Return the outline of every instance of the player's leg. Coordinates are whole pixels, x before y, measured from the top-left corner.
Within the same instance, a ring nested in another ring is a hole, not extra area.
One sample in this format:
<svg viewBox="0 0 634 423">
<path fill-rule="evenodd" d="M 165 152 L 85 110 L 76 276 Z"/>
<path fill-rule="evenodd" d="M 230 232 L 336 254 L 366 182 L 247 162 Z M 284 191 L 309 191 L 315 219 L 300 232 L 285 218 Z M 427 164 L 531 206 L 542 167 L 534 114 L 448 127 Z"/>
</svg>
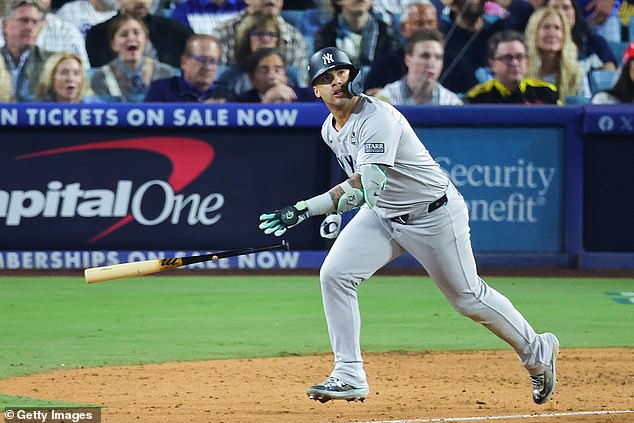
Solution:
<svg viewBox="0 0 634 423">
<path fill-rule="evenodd" d="M 334 369 L 330 376 L 352 387 L 362 390 L 367 397 L 368 386 L 361 355 L 360 340 L 361 321 L 357 295 L 357 286 L 394 258 L 401 254 L 403 250 L 391 240 L 390 234 L 373 212 L 366 208 L 361 208 L 358 212 L 342 231 L 331 248 L 320 270 L 320 279 L 323 303 L 331 344 L 334 354 Z M 315 389 L 316 394 L 323 392 L 323 389 Z M 343 393 L 341 399 L 347 399 Z M 313 397 L 309 388 L 309 396 Z M 320 398 L 314 395 L 316 400 Z M 339 399 L 335 397 L 327 399 Z"/>
<path fill-rule="evenodd" d="M 539 335 L 521 314 L 506 297 L 491 287 L 478 276 L 470 240 L 470 232 L 468 222 L 468 212 L 461 195 L 452 186 L 448 192 L 449 201 L 447 205 L 420 219 L 400 228 L 394 238 L 422 264 L 456 310 L 462 314 L 482 324 L 513 347 L 519 356 L 522 363 L 532 375 L 543 374 L 551 364 L 554 350 L 558 349 L 556 338 L 550 334 Z"/>
</svg>

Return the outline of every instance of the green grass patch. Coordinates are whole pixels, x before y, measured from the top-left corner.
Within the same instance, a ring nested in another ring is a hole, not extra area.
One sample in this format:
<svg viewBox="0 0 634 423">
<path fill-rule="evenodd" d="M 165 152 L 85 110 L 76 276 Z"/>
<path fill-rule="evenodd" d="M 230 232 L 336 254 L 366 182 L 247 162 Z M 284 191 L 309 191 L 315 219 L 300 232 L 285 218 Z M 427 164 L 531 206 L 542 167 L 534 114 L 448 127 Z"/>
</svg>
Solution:
<svg viewBox="0 0 634 423">
<path fill-rule="evenodd" d="M 0 316 L 2 320 L 0 335 L 0 378 L 43 372 L 51 369 L 232 358 L 295 355 L 330 352 L 318 277 L 264 276 L 166 277 L 162 276 L 131 279 L 88 285 L 80 278 L 0 277 Z M 363 323 L 362 342 L 364 351 L 501 349 L 508 346 L 481 326 L 457 314 L 427 277 L 374 277 L 359 287 Z M 634 346 L 634 305 L 618 304 L 606 292 L 634 292 L 634 279 L 508 278 L 487 278 L 489 283 L 508 297 L 539 332 L 552 331 L 558 335 L 564 347 L 591 347 Z"/>
<path fill-rule="evenodd" d="M 56 409 L 65 408 L 90 408 L 97 407 L 101 408 L 101 406 L 77 403 L 73 403 L 58 401 L 45 400 L 24 396 L 17 396 L 0 394 L 0 412 L 4 412 L 6 408 L 52 408 Z"/>
</svg>

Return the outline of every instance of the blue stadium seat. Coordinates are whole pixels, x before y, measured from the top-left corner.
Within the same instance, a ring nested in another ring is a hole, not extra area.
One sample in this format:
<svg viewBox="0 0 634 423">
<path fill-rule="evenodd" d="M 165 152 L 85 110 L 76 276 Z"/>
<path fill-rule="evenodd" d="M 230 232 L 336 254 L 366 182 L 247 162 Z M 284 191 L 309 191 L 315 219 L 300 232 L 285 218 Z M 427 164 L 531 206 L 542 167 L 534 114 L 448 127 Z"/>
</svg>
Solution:
<svg viewBox="0 0 634 423">
<path fill-rule="evenodd" d="M 597 69 L 592 71 L 588 74 L 588 78 L 590 86 L 591 91 L 593 95 L 600 91 L 606 90 L 612 87 L 616 76 L 616 72 L 608 70 L 601 70 Z"/>
<path fill-rule="evenodd" d="M 564 105 L 578 105 L 589 104 L 591 100 L 583 96 L 569 96 L 564 99 Z"/>
<path fill-rule="evenodd" d="M 634 41 L 634 16 L 632 16 L 629 23 L 628 28 L 628 39 L 630 42 Z"/>
<path fill-rule="evenodd" d="M 475 76 L 478 83 L 483 83 L 488 81 L 492 79 L 494 79 L 493 75 L 489 67 L 481 67 L 475 70 Z"/>
<path fill-rule="evenodd" d="M 629 42 L 617 42 L 609 41 L 608 43 L 616 58 L 617 58 L 617 62 L 620 63 L 622 59 L 624 53 L 627 47 L 628 43 Z"/>
<path fill-rule="evenodd" d="M 286 21 L 292 25 L 297 28 L 299 28 L 299 25 L 305 11 L 303 10 L 282 10 L 281 13 L 281 17 Z"/>
</svg>

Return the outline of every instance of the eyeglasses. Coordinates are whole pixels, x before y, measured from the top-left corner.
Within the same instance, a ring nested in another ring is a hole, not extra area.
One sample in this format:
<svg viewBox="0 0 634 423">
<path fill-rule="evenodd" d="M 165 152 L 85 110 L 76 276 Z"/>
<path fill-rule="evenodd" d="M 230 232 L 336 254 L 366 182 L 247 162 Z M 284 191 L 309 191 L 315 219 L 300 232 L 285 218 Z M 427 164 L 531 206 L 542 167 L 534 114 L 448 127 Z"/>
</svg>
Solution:
<svg viewBox="0 0 634 423">
<path fill-rule="evenodd" d="M 253 36 L 260 38 L 279 38 L 279 32 L 265 31 L 251 31 L 248 35 Z"/>
<path fill-rule="evenodd" d="M 189 55 L 187 56 L 202 65 L 215 65 L 219 66 L 222 64 L 222 60 L 219 58 L 210 57 L 206 56 L 201 56 Z"/>
<path fill-rule="evenodd" d="M 269 66 L 263 65 L 265 66 L 260 66 L 256 67 L 255 72 L 257 74 L 265 75 L 271 72 L 275 74 L 281 74 L 285 73 L 285 67 L 283 66 Z"/>
<path fill-rule="evenodd" d="M 497 60 L 502 62 L 506 64 L 510 64 L 515 60 L 519 62 L 526 60 L 528 56 L 525 54 L 506 54 L 508 55 L 504 55 L 497 57 L 495 57 L 494 60 Z"/>
</svg>

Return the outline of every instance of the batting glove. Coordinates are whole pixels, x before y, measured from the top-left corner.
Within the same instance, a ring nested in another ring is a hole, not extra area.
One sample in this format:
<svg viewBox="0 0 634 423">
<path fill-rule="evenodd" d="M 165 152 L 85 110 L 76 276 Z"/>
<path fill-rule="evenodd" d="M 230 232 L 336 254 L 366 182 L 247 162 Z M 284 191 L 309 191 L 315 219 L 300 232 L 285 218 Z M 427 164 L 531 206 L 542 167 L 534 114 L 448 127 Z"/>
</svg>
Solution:
<svg viewBox="0 0 634 423">
<path fill-rule="evenodd" d="M 263 230 L 265 234 L 273 234 L 278 237 L 284 234 L 288 228 L 294 227 L 311 216 L 305 201 L 300 201 L 293 206 L 289 206 L 282 209 L 260 215 L 260 223 L 259 228 Z"/>
<path fill-rule="evenodd" d="M 333 213 L 326 216 L 320 226 L 320 234 L 322 238 L 329 239 L 335 239 L 338 235 L 340 231 L 342 219 L 340 213 Z"/>
</svg>

